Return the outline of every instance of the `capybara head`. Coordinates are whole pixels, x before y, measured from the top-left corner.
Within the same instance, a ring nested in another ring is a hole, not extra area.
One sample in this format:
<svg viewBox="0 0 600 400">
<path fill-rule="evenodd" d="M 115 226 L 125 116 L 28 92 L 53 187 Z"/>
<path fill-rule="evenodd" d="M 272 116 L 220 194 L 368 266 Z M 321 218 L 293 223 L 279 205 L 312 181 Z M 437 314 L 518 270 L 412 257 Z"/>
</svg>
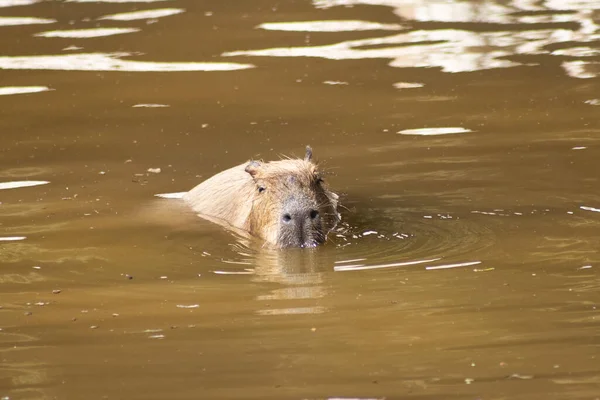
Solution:
<svg viewBox="0 0 600 400">
<path fill-rule="evenodd" d="M 312 149 L 307 146 L 305 159 L 288 159 L 264 163 L 252 161 L 246 166 L 245 171 L 251 175 L 256 187 L 252 201 L 252 208 L 249 217 L 249 230 L 255 234 L 280 247 L 312 247 L 324 242 L 329 231 L 334 228 L 340 218 L 337 212 L 337 195 L 327 190 L 323 178 L 316 165 L 312 161 Z"/>
</svg>

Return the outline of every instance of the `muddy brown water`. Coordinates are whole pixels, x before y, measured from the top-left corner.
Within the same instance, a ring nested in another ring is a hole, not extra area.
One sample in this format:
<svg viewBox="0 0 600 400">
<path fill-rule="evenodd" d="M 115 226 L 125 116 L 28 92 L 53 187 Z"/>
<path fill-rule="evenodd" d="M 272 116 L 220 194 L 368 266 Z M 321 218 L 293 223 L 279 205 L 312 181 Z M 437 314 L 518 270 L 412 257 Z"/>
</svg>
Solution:
<svg viewBox="0 0 600 400">
<path fill-rule="evenodd" d="M 596 0 L 497 1 L 341 0 L 232 2 L 184 0 L 144 2 L 0 0 L 0 399 L 599 399 L 600 391 L 599 247 L 600 243 L 600 5 Z M 208 176 L 251 158 L 275 159 L 283 155 L 302 155 L 305 144 L 311 144 L 332 188 L 341 194 L 343 223 L 325 246 L 312 250 L 271 251 L 188 213 L 174 200 L 158 200 L 153 194 L 186 191 Z"/>
</svg>

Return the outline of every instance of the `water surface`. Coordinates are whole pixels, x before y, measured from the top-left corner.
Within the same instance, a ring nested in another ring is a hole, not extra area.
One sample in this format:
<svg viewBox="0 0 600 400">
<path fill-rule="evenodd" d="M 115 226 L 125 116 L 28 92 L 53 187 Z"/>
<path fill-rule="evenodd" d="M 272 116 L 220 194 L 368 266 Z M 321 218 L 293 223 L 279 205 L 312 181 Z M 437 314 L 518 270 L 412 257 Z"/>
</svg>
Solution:
<svg viewBox="0 0 600 400">
<path fill-rule="evenodd" d="M 600 391 L 599 284 L 600 200 L 598 173 L 600 154 L 600 5 L 595 1 L 530 1 L 344 0 L 223 2 L 217 1 L 62 1 L 0 0 L 0 355 L 0 397 L 8 399 L 201 399 L 596 399 Z M 300 156 L 310 143 L 331 187 L 341 195 L 343 222 L 318 249 L 272 251 L 190 214 L 175 200 L 157 199 L 154 194 L 186 191 L 213 174 L 251 158 L 277 159 L 283 155 Z"/>
</svg>

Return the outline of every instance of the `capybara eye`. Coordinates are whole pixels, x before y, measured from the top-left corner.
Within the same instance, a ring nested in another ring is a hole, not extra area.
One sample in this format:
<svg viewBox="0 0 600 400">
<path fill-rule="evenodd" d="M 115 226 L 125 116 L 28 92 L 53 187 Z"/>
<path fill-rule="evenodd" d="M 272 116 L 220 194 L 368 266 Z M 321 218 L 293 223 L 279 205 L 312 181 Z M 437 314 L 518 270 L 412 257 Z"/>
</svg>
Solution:
<svg viewBox="0 0 600 400">
<path fill-rule="evenodd" d="M 258 192 L 261 193 L 263 193 L 266 189 L 265 187 L 261 186 L 258 187 Z"/>
<path fill-rule="evenodd" d="M 319 213 L 317 210 L 311 210 L 310 214 L 310 218 L 314 220 L 315 219 L 318 217 Z"/>
</svg>

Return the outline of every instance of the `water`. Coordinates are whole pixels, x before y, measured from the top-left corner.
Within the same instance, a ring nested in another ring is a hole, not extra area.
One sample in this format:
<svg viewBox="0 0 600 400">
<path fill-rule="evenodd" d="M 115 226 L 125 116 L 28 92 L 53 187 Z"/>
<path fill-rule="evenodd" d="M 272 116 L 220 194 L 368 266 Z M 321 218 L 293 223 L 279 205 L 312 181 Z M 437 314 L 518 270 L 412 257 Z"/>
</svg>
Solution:
<svg viewBox="0 0 600 400">
<path fill-rule="evenodd" d="M 345 0 L 224 2 L 202 1 L 127 2 L 0 0 L 0 396 L 11 399 L 98 398 L 181 399 L 448 399 L 599 399 L 598 248 L 600 237 L 600 196 L 597 173 L 600 156 L 600 5 L 595 1 L 491 1 Z M 154 194 L 187 191 L 208 176 L 252 158 L 276 159 L 283 155 L 302 156 L 305 145 L 310 143 L 332 189 L 341 195 L 343 222 L 324 247 L 308 250 L 275 251 L 193 216 L 175 200 L 157 199 Z"/>
</svg>

